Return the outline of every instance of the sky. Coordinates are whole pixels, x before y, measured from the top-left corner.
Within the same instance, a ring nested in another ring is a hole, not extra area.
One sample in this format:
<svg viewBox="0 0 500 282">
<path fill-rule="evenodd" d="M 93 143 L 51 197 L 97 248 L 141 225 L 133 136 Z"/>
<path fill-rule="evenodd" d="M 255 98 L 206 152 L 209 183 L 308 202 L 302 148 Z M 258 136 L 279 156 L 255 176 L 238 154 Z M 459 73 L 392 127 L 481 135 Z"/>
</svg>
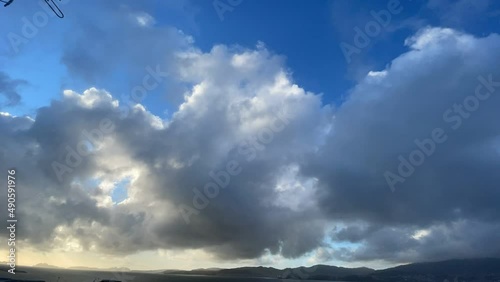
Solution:
<svg viewBox="0 0 500 282">
<path fill-rule="evenodd" d="M 500 3 L 491 0 L 287 1 L 283 0 L 87 1 L 64 0 L 57 3 L 65 18 L 57 18 L 44 1 L 16 1 L 1 10 L 0 85 L 0 170 L 17 169 L 18 264 L 31 265 L 43 263 L 64 267 L 127 267 L 133 269 L 184 269 L 262 265 L 280 268 L 319 264 L 381 268 L 405 263 L 456 258 L 500 257 L 499 160 L 500 52 Z M 0 249 L 1 253 L 9 253 L 6 243 Z M 0 229 L 1 236 L 8 236 L 7 229 Z M 8 215 L 2 212 L 0 218 L 4 223 Z M 0 195 L 6 200 L 6 189 Z"/>
</svg>

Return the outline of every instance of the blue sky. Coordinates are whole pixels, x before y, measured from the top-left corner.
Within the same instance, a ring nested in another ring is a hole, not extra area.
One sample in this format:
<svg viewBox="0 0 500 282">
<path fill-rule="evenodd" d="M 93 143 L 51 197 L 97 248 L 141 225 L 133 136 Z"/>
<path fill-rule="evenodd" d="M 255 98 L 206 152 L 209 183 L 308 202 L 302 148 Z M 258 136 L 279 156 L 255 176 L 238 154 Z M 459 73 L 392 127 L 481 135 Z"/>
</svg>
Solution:
<svg viewBox="0 0 500 282">
<path fill-rule="evenodd" d="M 489 217 L 488 199 L 478 199 L 474 208 L 468 204 L 467 189 L 453 175 L 468 175 L 458 169 L 450 174 L 439 158 L 406 184 L 410 188 L 391 195 L 384 185 L 379 194 L 380 169 L 396 164 L 397 157 L 413 147 L 412 138 L 425 138 L 431 129 L 441 125 L 442 112 L 476 87 L 478 75 L 496 74 L 498 35 L 500 24 L 500 2 L 484 0 L 292 1 L 288 0 L 84 1 L 75 0 L 58 2 L 66 17 L 57 19 L 43 2 L 15 0 L 10 7 L 0 8 L 3 43 L 0 48 L 0 112 L 1 130 L 6 130 L 5 148 L 15 148 L 6 159 L 34 172 L 27 189 L 41 190 L 42 198 L 53 203 L 38 211 L 35 199 L 29 211 L 46 220 L 46 230 L 28 229 L 42 238 L 29 239 L 33 263 L 47 258 L 37 252 L 42 244 L 49 244 L 52 237 L 65 242 L 64 252 L 71 254 L 82 252 L 81 259 L 64 263 L 90 266 L 96 260 L 108 266 L 130 265 L 140 259 L 157 268 L 166 267 L 157 261 L 164 260 L 179 268 L 271 264 L 282 267 L 318 263 L 380 267 L 418 260 L 448 258 L 458 253 L 452 246 L 469 244 L 468 237 L 488 238 L 498 230 L 497 217 Z M 232 185 L 243 188 L 221 195 L 188 227 L 173 210 L 193 198 L 191 187 L 202 187 L 209 179 L 208 172 L 224 167 L 240 148 L 241 141 L 263 132 L 283 108 L 289 113 L 290 124 L 275 139 Z M 92 133 L 106 117 L 114 121 L 116 131 L 91 146 L 93 153 L 61 180 L 50 172 L 51 163 L 67 160 L 66 151 L 78 145 L 83 131 Z M 455 152 L 452 148 L 475 148 L 480 156 L 496 131 L 485 125 L 495 113 L 487 111 L 463 131 L 471 136 L 484 129 L 480 144 L 467 144 L 472 138 L 459 138 L 441 153 L 453 161 L 458 154 L 465 165 L 479 160 Z M 410 189 L 421 185 L 436 188 L 435 218 L 412 213 L 427 199 Z M 449 232 L 466 230 L 472 226 L 485 232 L 458 239 L 434 253 L 428 251 Z M 138 102 L 144 107 L 128 106 L 126 117 L 116 117 L 117 105 L 125 106 L 135 90 L 150 83 L 154 84 Z M 452 198 L 449 205 L 439 204 L 448 190 L 440 183 L 462 186 L 464 198 Z M 479 248 L 477 256 L 496 254 L 497 249 Z M 367 43 L 360 47 L 358 30 L 362 31 Z M 493 199 L 496 194 L 486 185 L 486 198 Z M 275 237 L 254 230 L 275 229 Z M 357 49 L 356 53 L 346 55 L 344 45 Z M 66 260 L 64 255 L 57 254 L 51 264 Z M 99 249 L 98 255 L 83 248 L 90 245 Z M 370 26 L 378 28 L 374 35 L 365 35 Z M 88 242 L 96 234 L 108 239 Z M 390 15 L 380 24 L 375 15 Z M 89 230 L 88 238 L 79 237 L 82 229 Z M 389 248 L 393 245 L 402 246 L 399 253 Z M 149 230 L 147 238 L 137 230 Z"/>
<path fill-rule="evenodd" d="M 213 1 L 181 1 L 176 3 L 148 2 L 145 6 L 155 18 L 157 26 L 165 25 L 174 26 L 192 36 L 200 50 L 209 51 L 215 44 L 236 45 L 251 48 L 261 41 L 273 52 L 286 57 L 286 62 L 297 83 L 316 93 L 323 93 L 325 103 L 339 103 L 353 85 L 370 70 L 382 69 L 396 56 L 407 50 L 403 43 L 405 39 L 419 29 L 427 25 L 444 25 L 478 35 L 490 34 L 498 28 L 498 3 L 492 1 L 486 10 L 479 3 L 477 10 L 463 11 L 468 8 L 457 8 L 456 14 L 450 16 L 445 2 L 434 4 L 423 1 L 400 1 L 402 12 L 393 16 L 389 27 L 382 30 L 380 34 L 370 39 L 370 44 L 352 57 L 354 61 L 347 63 L 340 47 L 340 42 L 353 43 L 355 27 L 364 28 L 367 21 L 373 20 L 370 11 L 379 11 L 387 8 L 387 1 L 297 1 L 292 5 L 288 5 L 286 0 L 264 1 L 240 1 L 230 10 L 221 10 L 224 19 L 220 18 Z M 13 56 L 8 37 L 4 36 L 5 41 L 2 59 L 2 64 L 14 78 L 18 77 L 28 81 L 29 85 L 22 88 L 24 98 L 22 105 L 9 110 L 18 114 L 33 114 L 36 108 L 48 104 L 51 98 L 57 97 L 63 85 L 73 89 L 83 89 L 88 86 L 80 80 L 69 77 L 60 57 L 64 33 L 71 30 L 71 13 L 72 3 L 62 4 L 67 15 L 65 19 L 50 18 L 47 26 L 42 27 L 33 40 L 19 46 L 20 52 Z M 17 3 L 1 11 L 4 15 L 1 21 L 6 33 L 11 32 L 21 35 L 24 24 L 21 15 L 32 15 L 43 6 L 38 4 Z M 117 71 L 116 78 L 94 86 L 108 88 L 119 83 L 122 79 Z M 151 98 L 143 102 L 161 115 L 161 108 L 155 108 L 155 101 Z M 95 15 L 90 6 L 86 16 L 90 19 Z"/>
</svg>

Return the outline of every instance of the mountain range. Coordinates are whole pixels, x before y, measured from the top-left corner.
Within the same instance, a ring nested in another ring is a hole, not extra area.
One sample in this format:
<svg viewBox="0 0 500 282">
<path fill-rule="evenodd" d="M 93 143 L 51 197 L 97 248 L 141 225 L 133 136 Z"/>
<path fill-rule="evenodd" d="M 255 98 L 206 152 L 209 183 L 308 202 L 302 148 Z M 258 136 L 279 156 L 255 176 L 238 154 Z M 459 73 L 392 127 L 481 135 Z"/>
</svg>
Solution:
<svg viewBox="0 0 500 282">
<path fill-rule="evenodd" d="M 315 280 L 370 281 L 437 281 L 441 282 L 446 281 L 500 281 L 500 258 L 484 258 L 480 259 L 458 259 L 434 262 L 414 263 L 381 270 L 376 270 L 364 267 L 356 268 L 348 268 L 325 265 L 317 265 L 310 267 L 305 267 L 278 269 L 271 267 L 244 267 L 228 269 L 200 269 L 189 271 L 182 271 L 168 270 L 163 272 L 164 274 L 175 275 L 209 275 L 229 277 L 263 277 L 287 279 L 308 280 Z"/>
<path fill-rule="evenodd" d="M 325 265 L 317 265 L 309 267 L 303 267 L 280 269 L 269 267 L 245 267 L 226 269 L 215 268 L 197 269 L 189 271 L 177 270 L 145 271 L 136 271 L 122 268 L 97 269 L 80 267 L 76 268 L 60 268 L 45 264 L 39 264 L 32 267 L 19 266 L 16 272 L 37 275 L 41 277 L 53 275 L 61 271 L 67 274 L 82 275 L 91 275 L 103 277 L 107 273 L 119 272 L 123 274 L 128 273 L 134 276 L 139 275 L 150 275 L 147 281 L 154 278 L 161 280 L 161 275 L 169 276 L 172 281 L 186 277 L 192 276 L 194 280 L 199 280 L 201 276 L 228 278 L 233 277 L 235 282 L 242 278 L 272 278 L 300 280 L 345 281 L 370 282 L 423 282 L 462 282 L 479 281 L 500 282 L 500 258 L 481 258 L 479 259 L 456 259 L 443 261 L 415 263 L 379 270 L 364 267 L 354 268 L 348 268 Z M 0 265 L 0 279 L 3 272 L 7 273 L 8 265 Z"/>
</svg>

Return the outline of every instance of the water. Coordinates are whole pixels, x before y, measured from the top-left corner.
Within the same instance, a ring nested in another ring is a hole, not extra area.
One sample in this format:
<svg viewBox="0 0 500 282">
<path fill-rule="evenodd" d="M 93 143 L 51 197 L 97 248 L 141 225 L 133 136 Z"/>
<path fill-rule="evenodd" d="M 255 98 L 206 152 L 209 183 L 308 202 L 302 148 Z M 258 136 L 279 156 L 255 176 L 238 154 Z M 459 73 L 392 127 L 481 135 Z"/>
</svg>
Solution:
<svg viewBox="0 0 500 282">
<path fill-rule="evenodd" d="M 23 268 L 27 273 L 18 272 L 14 275 L 0 270 L 0 282 L 9 281 L 3 279 L 12 279 L 33 281 L 58 282 L 97 282 L 103 279 L 115 280 L 125 282 L 199 282 L 214 282 L 218 281 L 227 282 L 276 282 L 281 281 L 292 282 L 297 280 L 287 280 L 268 278 L 254 278 L 232 277 L 201 276 L 173 275 L 169 275 L 149 273 L 118 273 L 98 271 L 89 271 L 50 269 L 45 269 Z M 309 280 L 300 280 L 303 282 Z M 317 279 L 315 282 L 319 282 Z"/>
</svg>

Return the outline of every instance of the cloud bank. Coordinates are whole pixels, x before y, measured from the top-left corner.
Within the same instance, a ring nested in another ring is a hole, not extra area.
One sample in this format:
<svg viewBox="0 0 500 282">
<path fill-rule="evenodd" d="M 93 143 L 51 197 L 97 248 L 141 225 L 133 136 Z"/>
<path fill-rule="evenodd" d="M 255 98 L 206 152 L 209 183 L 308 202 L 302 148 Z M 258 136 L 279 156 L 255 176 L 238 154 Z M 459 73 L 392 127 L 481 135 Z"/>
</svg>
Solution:
<svg viewBox="0 0 500 282">
<path fill-rule="evenodd" d="M 146 42 L 160 35 L 173 39 L 144 56 L 139 52 L 144 46 L 121 53 L 115 51 L 125 44 L 124 33 L 118 33 L 96 53 L 82 53 L 80 39 L 99 34 L 98 28 L 90 35 L 75 35 L 62 58 L 72 74 L 91 81 L 106 71 L 101 60 L 111 54 L 134 55 L 142 69 L 161 56 L 160 67 L 168 70 L 168 82 L 180 86 L 174 113 L 168 118 L 159 117 L 139 103 L 126 104 L 126 114 L 119 94 L 92 87 L 80 93 L 68 89 L 48 106 L 39 109 L 35 118 L 0 114 L 0 168 L 16 167 L 24 191 L 18 193 L 21 238 L 28 244 L 43 250 L 60 249 L 120 255 L 155 249 L 201 249 L 220 259 L 258 258 L 269 253 L 295 259 L 316 250 L 318 258 L 351 261 L 383 260 L 398 262 L 464 257 L 500 256 L 498 233 L 500 226 L 498 202 L 499 130 L 497 125 L 500 82 L 500 37 L 495 34 L 479 38 L 450 29 L 425 28 L 407 40 L 408 51 L 395 58 L 384 70 L 371 72 L 351 90 L 346 101 L 338 107 L 323 104 L 320 94 L 310 92 L 295 83 L 283 57 L 272 53 L 261 43 L 251 49 L 218 45 L 205 52 L 197 48 L 191 38 L 173 29 L 158 31 L 152 21 L 131 22 L 134 27 L 148 32 L 125 33 L 134 40 Z M 415 139 L 427 139 L 435 128 L 442 128 L 448 138 L 392 192 L 383 173 L 397 170 L 400 155 L 407 157 L 416 148 Z M 214 182 L 212 174 L 225 170 L 229 162 L 235 162 L 240 170 L 205 207 L 190 215 L 188 224 L 180 211 L 181 206 L 193 207 L 207 183 Z M 482 93 L 491 93 L 474 111 L 463 113 L 455 108 L 476 92 L 480 84 Z M 269 137 L 269 128 L 275 128 L 280 113 L 286 113 L 286 122 Z M 118 190 L 124 190 L 124 200 L 117 201 L 113 195 Z"/>
</svg>

